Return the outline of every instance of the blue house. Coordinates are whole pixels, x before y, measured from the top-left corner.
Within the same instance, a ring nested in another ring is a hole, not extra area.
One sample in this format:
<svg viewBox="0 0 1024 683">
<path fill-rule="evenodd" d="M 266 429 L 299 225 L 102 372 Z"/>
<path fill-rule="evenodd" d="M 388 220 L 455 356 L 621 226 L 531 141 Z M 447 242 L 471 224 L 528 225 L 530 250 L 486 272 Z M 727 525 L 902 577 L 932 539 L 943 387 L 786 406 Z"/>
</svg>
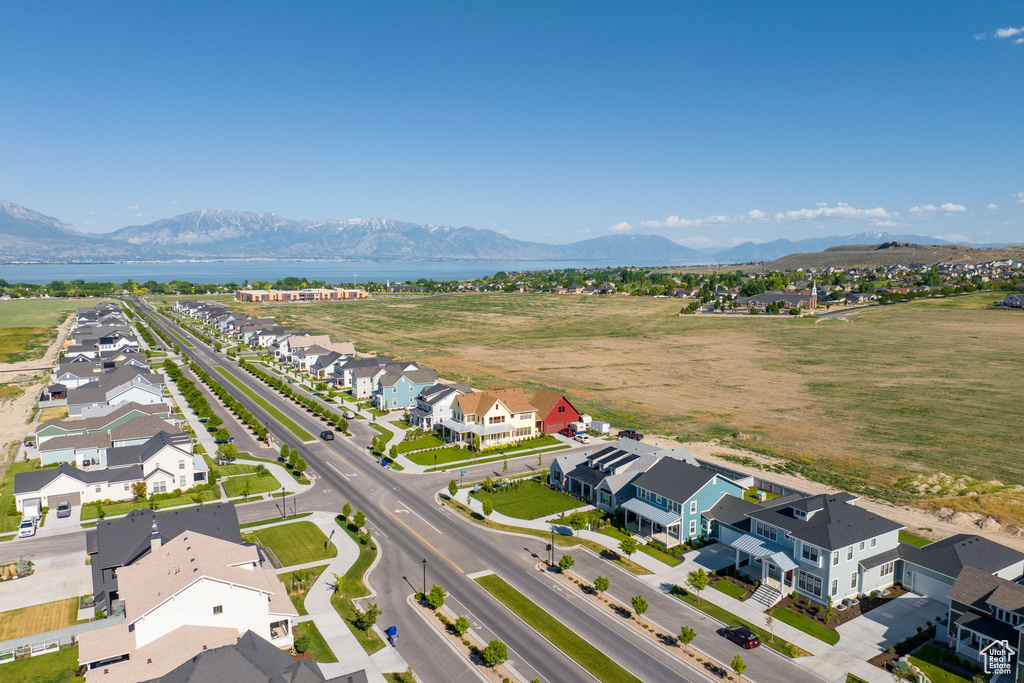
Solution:
<svg viewBox="0 0 1024 683">
<path fill-rule="evenodd" d="M 703 534 L 702 515 L 725 496 L 742 497 L 744 490 L 743 486 L 713 471 L 670 457 L 661 459 L 634 481 L 635 496 L 622 504 L 626 526 L 638 533 L 671 547 Z"/>
<path fill-rule="evenodd" d="M 401 410 L 415 408 L 417 396 L 437 382 L 437 375 L 433 369 L 405 369 L 400 366 L 388 365 L 382 367 L 375 376 L 372 402 L 380 411 Z"/>
</svg>

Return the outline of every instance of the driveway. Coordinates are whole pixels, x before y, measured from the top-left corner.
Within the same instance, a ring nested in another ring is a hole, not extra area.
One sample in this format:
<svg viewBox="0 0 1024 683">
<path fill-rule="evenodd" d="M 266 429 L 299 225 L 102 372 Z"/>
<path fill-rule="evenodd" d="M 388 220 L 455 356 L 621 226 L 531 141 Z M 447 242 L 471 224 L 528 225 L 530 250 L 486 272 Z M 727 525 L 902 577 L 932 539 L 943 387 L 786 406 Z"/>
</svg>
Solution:
<svg viewBox="0 0 1024 683">
<path fill-rule="evenodd" d="M 937 618 L 947 614 L 947 608 L 943 603 L 911 593 L 907 593 L 863 615 L 837 627 L 837 632 L 842 636 L 836 647 L 863 660 L 869 659 L 900 641 L 917 633 L 917 628 L 926 628 L 926 621 L 936 622 Z"/>
<path fill-rule="evenodd" d="M 77 504 L 71 507 L 71 516 L 64 518 L 58 518 L 56 514 L 56 505 L 49 510 L 45 519 L 45 525 L 37 529 L 36 535 L 42 537 L 48 537 L 62 534 L 78 532 L 82 530 L 80 519 L 81 509 Z"/>
<path fill-rule="evenodd" d="M 93 593 L 92 592 L 91 568 L 85 564 L 85 554 L 80 552 L 74 552 L 40 558 L 36 560 L 33 574 L 26 578 L 0 583 L 0 612 Z"/>
</svg>

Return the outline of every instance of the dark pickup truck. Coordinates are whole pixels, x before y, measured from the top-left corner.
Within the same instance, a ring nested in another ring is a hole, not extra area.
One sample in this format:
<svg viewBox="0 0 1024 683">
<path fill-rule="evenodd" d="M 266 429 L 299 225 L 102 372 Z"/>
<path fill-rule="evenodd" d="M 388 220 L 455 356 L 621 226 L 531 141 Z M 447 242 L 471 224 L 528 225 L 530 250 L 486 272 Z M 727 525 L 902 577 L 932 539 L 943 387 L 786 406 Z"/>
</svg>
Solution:
<svg viewBox="0 0 1024 683">
<path fill-rule="evenodd" d="M 626 430 L 622 430 L 617 433 L 618 438 L 626 438 L 633 439 L 638 441 L 642 441 L 644 437 L 643 433 L 639 433 L 631 429 Z"/>
</svg>

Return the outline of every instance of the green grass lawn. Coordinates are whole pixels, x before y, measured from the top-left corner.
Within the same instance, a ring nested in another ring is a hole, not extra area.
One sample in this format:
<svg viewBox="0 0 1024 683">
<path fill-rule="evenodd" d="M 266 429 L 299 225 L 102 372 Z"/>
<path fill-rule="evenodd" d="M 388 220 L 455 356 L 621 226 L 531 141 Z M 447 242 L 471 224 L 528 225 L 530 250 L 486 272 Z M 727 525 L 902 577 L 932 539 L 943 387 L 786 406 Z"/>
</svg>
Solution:
<svg viewBox="0 0 1024 683">
<path fill-rule="evenodd" d="M 109 517 L 126 514 L 133 510 L 149 508 L 149 501 L 132 501 L 112 504 L 103 506 L 105 516 Z M 184 494 L 180 496 L 155 501 L 156 509 L 179 506 L 195 506 L 197 502 L 192 499 L 192 494 Z M 94 505 L 83 505 L 80 519 L 84 521 L 98 518 L 98 508 Z M 219 492 L 212 490 L 204 490 L 199 493 L 203 502 L 219 499 Z"/>
<path fill-rule="evenodd" d="M 932 683 L 971 683 L 971 678 L 950 668 L 940 660 L 940 649 L 931 644 L 926 644 L 910 655 L 910 662 L 920 668 Z"/>
<path fill-rule="evenodd" d="M 397 427 L 401 429 L 406 430 L 413 429 L 414 427 L 412 424 L 404 420 L 399 420 L 392 423 Z"/>
<path fill-rule="evenodd" d="M 643 543 L 641 539 L 635 539 L 638 543 L 638 551 L 650 556 L 671 566 L 677 566 L 682 563 L 679 559 L 652 546 Z M 604 527 L 597 532 L 621 541 L 629 537 L 626 534 L 612 527 Z"/>
<path fill-rule="evenodd" d="M 208 454 L 203 454 L 204 460 L 210 469 L 211 473 L 215 473 L 217 477 L 223 477 L 233 475 L 254 473 L 256 470 L 256 465 L 245 463 L 235 462 L 229 465 L 216 465 L 216 458 L 211 458 Z M 240 453 L 243 458 L 249 455 L 246 453 Z"/>
<path fill-rule="evenodd" d="M 828 644 L 833 645 L 839 642 L 840 638 L 839 634 L 835 631 L 812 619 L 783 607 L 778 607 L 771 614 L 781 622 L 785 623 Z"/>
<path fill-rule="evenodd" d="M 507 460 L 510 454 L 505 454 L 487 458 L 473 459 L 461 458 L 448 464 L 458 464 L 460 461 L 466 465 L 472 465 L 485 464 Z M 529 454 L 531 457 L 554 451 L 562 450 L 572 448 L 567 443 L 557 446 L 540 450 Z M 424 472 L 428 473 L 439 471 L 447 469 L 439 458 L 437 467 L 431 467 Z M 413 456 L 408 456 L 411 461 L 416 462 Z M 518 454 L 512 454 L 512 457 L 519 457 Z M 426 451 L 423 453 L 432 453 L 435 451 Z M 469 452 L 462 448 L 463 453 Z M 433 465 L 432 458 L 429 464 Z"/>
<path fill-rule="evenodd" d="M 15 474 L 23 472 L 29 472 L 34 470 L 33 462 L 9 462 L 4 469 L 3 477 L 0 481 L 0 533 L 8 532 L 17 530 L 21 520 L 20 512 L 10 516 L 5 514 L 14 503 L 13 483 Z"/>
<path fill-rule="evenodd" d="M 248 397 L 259 405 L 273 417 L 296 436 L 303 441 L 314 441 L 315 437 L 286 416 L 236 378 L 225 368 L 217 365 L 216 370 Z"/>
<path fill-rule="evenodd" d="M 559 492 L 547 488 L 536 480 L 528 479 L 522 481 L 518 490 L 490 494 L 482 491 L 470 495 L 481 501 L 490 500 L 498 513 L 519 519 L 534 519 L 562 512 L 583 505 L 583 503 Z"/>
<path fill-rule="evenodd" d="M 240 529 L 250 528 L 258 526 L 304 518 L 309 516 L 313 513 L 306 512 L 287 516 L 284 518 L 278 517 L 239 524 Z"/>
<path fill-rule="evenodd" d="M 743 498 L 745 500 L 752 503 L 756 503 L 760 502 L 755 494 L 760 490 L 758 487 L 750 487 L 744 491 Z M 779 497 L 779 494 L 766 491 L 765 490 L 766 500 L 770 500 Z"/>
<path fill-rule="evenodd" d="M 445 443 L 442 440 L 433 434 L 427 434 L 415 440 L 403 442 L 397 445 L 397 452 L 404 453 L 409 451 L 441 446 Z"/>
<path fill-rule="evenodd" d="M 394 432 L 386 427 L 385 427 L 380 424 L 375 422 L 371 422 L 370 427 L 387 437 L 389 441 L 394 437 Z"/>
<path fill-rule="evenodd" d="M 747 596 L 747 592 L 742 588 L 727 581 L 718 581 L 711 586 L 715 589 L 737 600 L 742 600 Z"/>
<path fill-rule="evenodd" d="M 165 327 L 166 331 L 170 332 L 171 335 L 176 338 L 181 342 L 183 346 L 190 348 L 194 347 L 194 344 L 185 338 L 180 334 L 176 330 L 173 326 L 169 325 Z"/>
<path fill-rule="evenodd" d="M 336 519 L 339 525 L 350 538 L 357 543 L 360 549 L 359 555 L 356 560 L 344 574 L 340 591 L 346 598 L 360 598 L 369 595 L 369 590 L 366 586 L 363 579 L 366 572 L 375 560 L 377 553 L 375 542 L 371 541 L 365 545 L 361 543 L 358 534 L 347 525 Z"/>
<path fill-rule="evenodd" d="M 338 549 L 332 544 L 325 549 L 327 538 L 314 523 L 306 521 L 301 521 L 282 525 L 255 530 L 251 532 L 264 545 L 270 547 L 285 567 L 335 557 Z"/>
<path fill-rule="evenodd" d="M 932 543 L 931 539 L 927 539 L 905 531 L 900 531 L 898 536 L 900 541 L 916 547 L 923 547 Z"/>
<path fill-rule="evenodd" d="M 707 615 L 728 626 L 744 626 L 756 634 L 761 640 L 763 645 L 771 648 L 790 658 L 809 656 L 811 654 L 796 646 L 778 636 L 771 637 L 769 631 L 761 626 L 755 625 L 705 600 L 698 602 L 696 596 L 686 589 L 675 586 L 670 592 L 673 596 Z"/>
<path fill-rule="evenodd" d="M 78 665 L 78 645 L 58 650 L 52 653 L 4 663 L 0 669 L 4 680 L 21 683 L 70 683 L 75 680 L 75 671 Z"/>
<path fill-rule="evenodd" d="M 493 574 L 474 579 L 477 583 L 553 645 L 575 661 L 598 680 L 607 683 L 640 683 L 640 680 L 614 661 L 606 654 L 542 609 L 498 576 Z"/>
<path fill-rule="evenodd" d="M 224 479 L 221 482 L 227 497 L 232 498 L 245 495 L 245 487 L 247 483 L 249 487 L 248 495 L 253 495 L 265 493 L 277 490 L 281 488 L 281 484 L 274 476 L 269 474 L 262 476 L 255 474 L 248 474 Z"/>
<path fill-rule="evenodd" d="M 300 624 L 295 624 L 293 628 L 296 640 L 301 636 L 307 637 L 307 650 L 312 656 L 315 662 L 322 663 L 329 663 L 338 662 L 337 658 L 323 637 L 315 623 L 312 621 L 307 621 Z"/>
<path fill-rule="evenodd" d="M 385 643 L 373 629 L 365 632 L 358 629 L 353 623 L 358 613 L 351 599 L 347 598 L 335 593 L 330 601 L 345 622 L 356 639 L 368 655 L 372 655 L 385 647 Z"/>
</svg>

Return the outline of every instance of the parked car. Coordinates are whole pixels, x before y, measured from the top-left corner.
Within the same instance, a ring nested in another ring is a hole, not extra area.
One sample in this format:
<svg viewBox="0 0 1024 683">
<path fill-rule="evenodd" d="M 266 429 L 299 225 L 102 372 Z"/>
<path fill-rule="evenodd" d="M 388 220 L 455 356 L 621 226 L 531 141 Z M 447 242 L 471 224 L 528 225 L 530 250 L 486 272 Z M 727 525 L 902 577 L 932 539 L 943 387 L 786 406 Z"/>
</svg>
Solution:
<svg viewBox="0 0 1024 683">
<path fill-rule="evenodd" d="M 27 518 L 23 518 L 19 526 L 19 530 L 18 534 L 19 538 L 30 537 L 35 535 L 36 531 L 36 525 L 33 519 Z"/>
<path fill-rule="evenodd" d="M 760 646 L 761 642 L 758 636 L 745 627 L 734 626 L 722 629 L 721 634 L 728 639 L 746 649 L 752 649 Z"/>
<path fill-rule="evenodd" d="M 345 411 L 342 416 L 346 419 L 354 419 L 356 416 L 354 412 L 352 411 Z"/>
<path fill-rule="evenodd" d="M 320 433 L 321 438 L 326 441 L 334 440 L 335 436 L 334 432 L 330 430 L 325 430 Z"/>
<path fill-rule="evenodd" d="M 216 439 L 214 440 L 216 444 L 225 444 L 230 443 L 230 439 Z"/>
<path fill-rule="evenodd" d="M 589 435 L 585 433 L 581 433 L 574 436 L 574 440 L 583 444 L 590 444 L 591 440 Z"/>
<path fill-rule="evenodd" d="M 63 501 L 59 503 L 56 512 L 56 518 L 66 518 L 71 516 L 71 509 L 70 505 L 68 501 Z"/>
<path fill-rule="evenodd" d="M 562 428 L 559 433 L 564 436 L 572 438 L 576 436 L 576 431 L 570 427 Z"/>
<path fill-rule="evenodd" d="M 626 430 L 620 430 L 617 434 L 617 438 L 628 438 L 633 439 L 639 441 L 643 440 L 644 435 L 635 431 L 636 430 L 628 429 Z"/>
</svg>

